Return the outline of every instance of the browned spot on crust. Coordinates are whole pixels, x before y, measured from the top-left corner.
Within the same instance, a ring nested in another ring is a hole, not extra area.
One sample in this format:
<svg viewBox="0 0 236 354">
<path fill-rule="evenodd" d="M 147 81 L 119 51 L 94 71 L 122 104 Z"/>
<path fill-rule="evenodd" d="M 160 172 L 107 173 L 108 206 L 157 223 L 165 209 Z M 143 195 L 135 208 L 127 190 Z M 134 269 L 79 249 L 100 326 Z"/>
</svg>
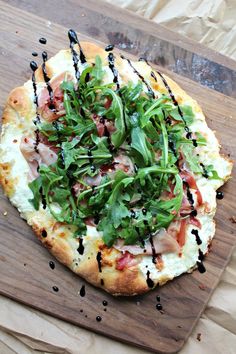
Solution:
<svg viewBox="0 0 236 354">
<path fill-rule="evenodd" d="M 14 179 L 10 178 L 10 173 L 11 165 L 8 163 L 1 163 L 0 166 L 0 183 L 2 186 L 5 192 L 8 197 L 11 197 L 15 189 L 14 190 L 14 186 L 17 182 L 17 179 Z"/>
</svg>

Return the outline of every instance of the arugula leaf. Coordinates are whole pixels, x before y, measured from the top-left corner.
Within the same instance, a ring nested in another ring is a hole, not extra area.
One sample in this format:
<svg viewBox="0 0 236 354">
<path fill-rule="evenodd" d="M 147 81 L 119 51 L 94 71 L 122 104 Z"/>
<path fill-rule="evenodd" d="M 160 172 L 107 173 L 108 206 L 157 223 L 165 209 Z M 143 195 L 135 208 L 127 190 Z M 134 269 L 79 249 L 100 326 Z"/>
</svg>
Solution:
<svg viewBox="0 0 236 354">
<path fill-rule="evenodd" d="M 193 149 L 194 149 L 192 145 L 184 144 L 182 144 L 181 147 L 181 149 L 191 170 L 196 173 L 201 173 L 202 171 L 202 170 L 199 164 L 199 160 L 197 156 L 195 154 L 194 156 Z"/>
<path fill-rule="evenodd" d="M 190 125 L 193 123 L 194 118 L 194 114 L 192 110 L 192 107 L 187 105 L 181 105 L 179 106 L 182 112 L 184 118 L 185 124 Z M 177 121 L 183 121 L 183 119 L 179 113 L 178 107 L 176 107 L 172 110 L 171 111 L 171 116 Z"/>
<path fill-rule="evenodd" d="M 40 188 L 42 188 L 42 181 L 41 177 L 38 178 L 29 183 L 29 187 L 33 193 L 33 199 L 30 199 L 30 201 L 36 210 L 39 210 L 39 207 L 41 199 Z"/>
</svg>

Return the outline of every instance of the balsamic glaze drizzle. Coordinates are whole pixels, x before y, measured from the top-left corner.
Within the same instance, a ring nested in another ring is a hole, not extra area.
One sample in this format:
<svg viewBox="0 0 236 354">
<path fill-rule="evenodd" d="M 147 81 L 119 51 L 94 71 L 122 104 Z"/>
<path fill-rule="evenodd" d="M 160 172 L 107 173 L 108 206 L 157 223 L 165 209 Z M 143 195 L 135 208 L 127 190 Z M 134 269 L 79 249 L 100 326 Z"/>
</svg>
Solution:
<svg viewBox="0 0 236 354">
<path fill-rule="evenodd" d="M 81 236 L 79 239 L 79 248 L 78 246 L 77 250 L 80 255 L 83 255 L 84 252 L 83 239 Z"/>
<path fill-rule="evenodd" d="M 221 191 L 217 191 L 216 194 L 216 198 L 220 200 L 222 200 L 224 197 L 224 193 Z"/>
<path fill-rule="evenodd" d="M 75 72 L 76 79 L 79 80 L 80 76 L 80 74 L 78 66 L 78 55 L 74 48 L 74 46 L 76 43 L 79 47 L 80 52 L 79 57 L 80 60 L 82 64 L 86 63 L 86 58 L 82 50 L 79 40 L 78 40 L 76 32 L 72 29 L 71 28 L 68 32 L 68 35 L 70 43 L 70 47 L 72 55 Z"/>
<path fill-rule="evenodd" d="M 58 292 L 59 290 L 60 289 L 56 286 L 54 286 L 52 287 L 53 291 Z"/>
<path fill-rule="evenodd" d="M 105 47 L 105 51 L 109 52 L 113 50 L 114 49 L 114 45 L 110 44 Z"/>
<path fill-rule="evenodd" d="M 86 295 L 85 286 L 86 285 L 82 285 L 82 286 L 80 290 L 80 296 L 83 297 Z"/>
<path fill-rule="evenodd" d="M 49 265 L 52 270 L 55 269 L 55 263 L 53 261 L 49 261 Z"/>
<path fill-rule="evenodd" d="M 209 178 L 209 176 L 204 164 L 202 163 L 200 163 L 200 167 L 201 166 L 203 171 L 202 176 L 206 178 Z"/>
<path fill-rule="evenodd" d="M 97 254 L 96 258 L 97 260 L 99 272 L 102 272 L 102 265 L 101 261 L 102 263 L 102 258 L 100 250 Z"/>
<path fill-rule="evenodd" d="M 194 205 L 194 201 L 192 193 L 190 192 L 190 188 L 188 183 L 185 181 L 184 182 L 185 186 L 186 185 L 187 192 L 187 196 L 189 203 L 191 206 L 192 208 Z"/>
<path fill-rule="evenodd" d="M 121 101 L 123 101 L 121 92 L 120 91 L 120 86 L 118 78 L 118 72 L 116 68 L 115 67 L 114 62 L 115 64 L 115 59 L 113 53 L 109 53 L 108 56 L 108 61 L 109 67 L 113 74 L 113 81 L 116 85 L 117 90 Z M 127 132 L 127 125 L 125 117 L 125 111 L 124 104 L 122 105 L 123 113 L 123 117 L 125 129 Z"/>
<path fill-rule="evenodd" d="M 45 194 L 44 196 L 42 187 L 40 187 L 39 192 L 41 195 L 42 202 L 43 208 L 44 209 L 46 209 L 47 204 L 46 201 Z"/>
<path fill-rule="evenodd" d="M 192 229 L 191 233 L 195 236 L 197 244 L 197 245 L 201 245 L 202 243 L 202 241 L 200 237 L 199 236 L 198 230 L 194 229 Z"/>
<path fill-rule="evenodd" d="M 139 241 L 143 247 L 145 247 L 145 242 L 143 238 L 141 236 L 139 228 L 136 226 L 135 225 L 135 229 L 138 235 L 138 236 Z M 145 249 L 144 252 L 146 251 Z"/>
<path fill-rule="evenodd" d="M 148 269 L 147 273 L 147 277 L 146 281 L 149 288 L 153 288 L 154 287 L 154 283 L 152 279 L 150 277 L 150 272 Z"/>
<path fill-rule="evenodd" d="M 156 305 L 156 309 L 159 311 L 161 311 L 163 308 L 161 304 L 159 303 L 157 304 Z"/>
<path fill-rule="evenodd" d="M 40 123 L 40 118 L 38 112 L 38 102 L 37 87 L 35 75 L 35 71 L 37 70 L 38 66 L 36 62 L 31 60 L 30 65 L 32 72 L 32 80 L 34 95 L 34 102 L 36 106 L 36 119 L 34 120 L 34 124 L 37 125 L 37 123 Z M 40 141 L 39 134 L 39 129 L 36 129 L 35 132 L 35 140 L 34 150 L 38 153 L 39 153 L 38 149 L 38 145 Z"/>
<path fill-rule="evenodd" d="M 206 269 L 203 263 L 204 255 L 200 248 L 199 249 L 199 255 L 198 257 L 199 261 L 197 261 L 197 266 L 200 273 L 202 273 L 206 272 Z"/>
<path fill-rule="evenodd" d="M 116 85 L 117 89 L 117 92 L 120 88 L 120 85 L 118 79 L 118 72 L 116 68 L 115 69 L 114 60 L 115 62 L 113 53 L 109 53 L 108 56 L 108 61 L 109 67 L 113 74 L 114 78 L 113 77 L 113 81 Z"/>
<path fill-rule="evenodd" d="M 151 98 L 155 98 L 155 95 L 151 87 L 144 78 L 132 64 L 130 60 L 127 58 L 126 58 L 122 55 L 121 54 L 121 58 L 127 60 L 128 63 L 133 70 L 134 72 L 141 80 L 145 85 L 147 87 L 148 93 L 153 97 Z"/>
<path fill-rule="evenodd" d="M 152 261 L 155 265 L 156 263 L 156 258 L 157 256 L 153 241 L 152 235 L 150 235 L 149 240 L 151 245 L 152 253 Z"/>
<path fill-rule="evenodd" d="M 39 43 L 44 44 L 48 43 L 47 42 L 47 39 L 43 37 L 42 36 L 39 40 Z"/>
<path fill-rule="evenodd" d="M 54 97 L 53 92 L 53 90 L 49 82 L 50 82 L 50 79 L 48 75 L 47 76 L 46 66 L 46 62 L 48 58 L 47 52 L 45 51 L 43 51 L 42 54 L 43 61 L 42 68 L 44 80 L 46 84 L 50 99 L 50 103 L 49 107 L 51 110 L 55 110 L 55 106 L 53 102 Z"/>
</svg>

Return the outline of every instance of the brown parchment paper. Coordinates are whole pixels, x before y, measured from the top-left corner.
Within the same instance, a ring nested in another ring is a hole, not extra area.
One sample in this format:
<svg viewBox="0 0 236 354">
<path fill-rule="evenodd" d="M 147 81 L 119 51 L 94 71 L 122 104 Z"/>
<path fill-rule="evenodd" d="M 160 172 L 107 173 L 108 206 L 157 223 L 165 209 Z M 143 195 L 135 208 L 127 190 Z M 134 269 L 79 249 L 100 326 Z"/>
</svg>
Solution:
<svg viewBox="0 0 236 354">
<path fill-rule="evenodd" d="M 99 335 L 44 314 L 38 311 L 17 303 L 0 295 L 0 354 L 25 354 L 48 353 L 65 354 L 69 353 L 78 354 L 145 354 L 149 352 L 110 339 Z M 236 0 L 111 0 L 106 1 L 136 12 L 171 29 L 200 42 L 224 54 L 236 59 Z M 212 297 L 205 311 L 180 354 L 236 354 L 236 248 L 230 263 L 226 269 L 221 280 Z"/>
<path fill-rule="evenodd" d="M 236 0 L 104 0 L 107 2 L 115 4 L 119 6 L 135 12 L 162 25 L 167 27 L 172 30 L 199 42 L 236 60 Z"/>
</svg>

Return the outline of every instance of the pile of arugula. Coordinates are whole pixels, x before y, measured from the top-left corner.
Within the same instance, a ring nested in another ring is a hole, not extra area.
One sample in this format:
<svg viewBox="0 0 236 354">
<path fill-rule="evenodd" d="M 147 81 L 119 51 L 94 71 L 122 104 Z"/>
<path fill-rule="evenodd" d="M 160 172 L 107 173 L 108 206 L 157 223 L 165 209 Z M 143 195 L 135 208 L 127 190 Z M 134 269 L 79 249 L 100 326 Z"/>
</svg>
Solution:
<svg viewBox="0 0 236 354">
<path fill-rule="evenodd" d="M 103 232 L 103 240 L 110 247 L 118 237 L 124 239 L 126 244 L 142 243 L 152 233 L 163 227 L 166 228 L 177 214 L 181 206 L 183 195 L 183 185 L 177 165 L 181 150 L 192 172 L 199 173 L 203 172 L 193 151 L 194 147 L 191 140 L 185 138 L 184 122 L 177 109 L 168 96 L 164 95 L 156 99 L 145 93 L 141 82 L 134 86 L 130 83 L 116 91 L 114 83 L 103 84 L 104 73 L 100 57 L 96 57 L 95 65 L 87 67 L 82 73 L 77 88 L 70 81 L 64 81 L 61 85 L 64 95 L 64 101 L 65 115 L 52 123 L 46 122 L 38 123 L 37 128 L 49 141 L 57 146 L 59 150 L 57 162 L 49 166 L 41 165 L 39 169 L 39 177 L 29 184 L 34 196 L 31 201 L 37 211 L 43 196 L 51 213 L 57 221 L 76 226 L 75 236 L 86 234 L 86 220 L 93 217 L 99 230 Z M 103 176 L 99 185 L 91 188 L 86 182 L 86 177 L 93 177 L 98 174 L 101 166 L 110 166 L 115 156 L 118 156 L 121 152 L 129 157 L 135 167 L 135 171 L 131 176 L 120 170 Z M 110 137 L 106 136 L 99 137 L 96 125 L 92 119 L 94 115 L 114 123 L 115 130 Z M 193 122 L 194 116 L 190 106 L 180 106 L 184 116 L 185 122 L 189 125 Z M 205 140 L 199 135 L 197 139 L 197 144 L 205 144 Z M 77 183 L 81 187 L 80 193 L 74 193 L 74 187 Z M 212 166 L 208 166 L 208 174 Z"/>
</svg>

